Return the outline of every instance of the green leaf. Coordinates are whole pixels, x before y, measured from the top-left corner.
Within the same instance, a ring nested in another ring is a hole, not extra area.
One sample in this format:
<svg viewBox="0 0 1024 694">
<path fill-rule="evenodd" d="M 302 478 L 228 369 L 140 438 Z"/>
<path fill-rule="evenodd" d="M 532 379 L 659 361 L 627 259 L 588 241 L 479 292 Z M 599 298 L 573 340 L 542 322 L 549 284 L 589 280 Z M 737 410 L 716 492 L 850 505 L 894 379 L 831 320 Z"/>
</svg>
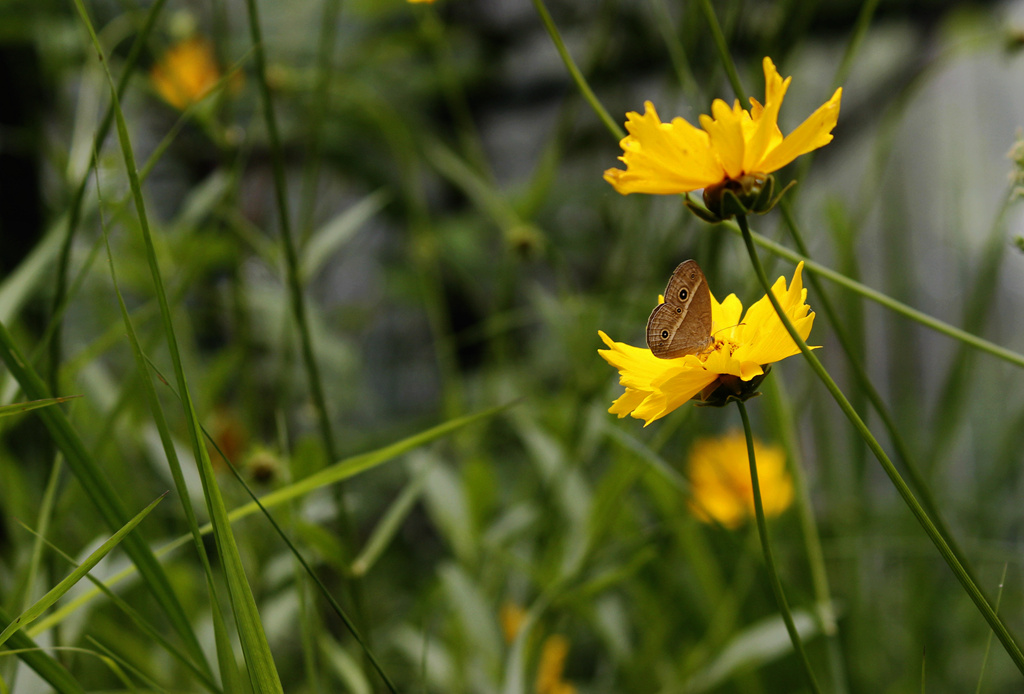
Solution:
<svg viewBox="0 0 1024 694">
<path fill-rule="evenodd" d="M 415 448 L 426 444 L 470 424 L 493 416 L 511 407 L 513 402 L 454 419 L 379 449 L 347 458 L 304 479 L 260 497 L 260 503 L 267 509 L 278 506 L 322 488 L 349 478 L 396 458 Z M 60 622 L 99 594 L 97 589 L 69 601 L 53 614 L 40 621 L 31 633 L 40 633 Z M 228 515 L 232 523 L 259 512 L 259 507 L 254 501 L 232 510 Z M 182 535 L 158 550 L 157 555 L 161 557 L 188 543 L 192 535 Z M 135 573 L 135 567 L 129 567 L 106 581 L 107 586 L 112 586 Z M 199 529 L 204 535 L 212 532 L 212 526 L 208 524 Z"/>
<path fill-rule="evenodd" d="M 738 672 L 766 664 L 792 651 L 792 645 L 781 617 L 777 616 L 758 622 L 741 632 L 728 643 L 714 660 L 695 674 L 684 689 L 685 694 L 693 694 L 713 690 Z M 817 622 L 811 614 L 805 611 L 799 610 L 793 612 L 793 618 L 801 638 L 806 639 L 817 634 Z"/>
<path fill-rule="evenodd" d="M 32 294 L 40 282 L 49 278 L 52 271 L 52 261 L 59 251 L 61 240 L 61 235 L 58 227 L 53 227 L 41 242 L 37 244 L 32 252 L 0 285 L 0 322 L 8 322 L 20 309 L 24 303 Z"/>
<path fill-rule="evenodd" d="M 41 677 L 60 694 L 85 694 L 85 691 L 64 666 L 59 663 L 24 633 L 18 632 L 11 635 L 8 640 L 7 646 L 11 651 L 15 651 L 18 657 Z M 6 623 L 11 621 L 10 617 L 0 606 L 0 623 Z"/>
<path fill-rule="evenodd" d="M 379 190 L 368 195 L 336 216 L 332 220 L 315 232 L 303 250 L 300 261 L 300 275 L 307 279 L 316 275 L 339 248 L 352 238 L 356 231 L 388 203 L 389 197 L 386 191 Z"/>
<path fill-rule="evenodd" d="M 151 503 L 121 528 L 88 557 L 85 561 L 70 574 L 9 624 L 0 634 L 0 646 L 13 634 L 26 626 L 36 619 L 87 574 L 99 561 L 125 538 L 153 509 L 166 496 L 166 492 Z"/>
<path fill-rule="evenodd" d="M 87 496 L 93 503 L 111 530 L 122 527 L 127 521 L 128 516 L 111 482 L 88 451 L 82 439 L 64 412 L 59 408 L 48 407 L 37 410 L 37 415 L 43 422 Z M 167 615 L 172 625 L 188 646 L 190 654 L 205 668 L 206 663 L 188 618 L 166 575 L 149 546 L 141 537 L 131 535 L 124 539 L 124 549 L 143 577 L 147 586 Z M 6 326 L 0 321 L 0 359 L 4 362 L 23 390 L 31 398 L 41 400 L 51 397 L 39 375 L 17 348 Z"/>
<path fill-rule="evenodd" d="M 15 403 L 8 405 L 0 406 L 0 417 L 13 415 L 32 410 L 48 406 L 65 402 L 74 398 L 81 397 L 81 395 L 72 395 L 53 398 L 49 398 L 19 403 Z"/>
</svg>

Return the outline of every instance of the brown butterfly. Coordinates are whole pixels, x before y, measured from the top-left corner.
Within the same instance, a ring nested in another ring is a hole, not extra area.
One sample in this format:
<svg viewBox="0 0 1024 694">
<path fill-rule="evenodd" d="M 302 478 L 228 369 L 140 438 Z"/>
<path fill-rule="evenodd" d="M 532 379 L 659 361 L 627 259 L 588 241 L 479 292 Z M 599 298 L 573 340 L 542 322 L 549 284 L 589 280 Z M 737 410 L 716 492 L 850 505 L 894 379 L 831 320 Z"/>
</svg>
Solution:
<svg viewBox="0 0 1024 694">
<path fill-rule="evenodd" d="M 664 294 L 665 301 L 653 310 L 647 323 L 647 344 L 656 357 L 667 359 L 705 352 L 714 342 L 711 332 L 712 320 L 710 293 L 706 279 L 697 262 L 691 259 L 683 262 L 673 271 Z"/>
</svg>

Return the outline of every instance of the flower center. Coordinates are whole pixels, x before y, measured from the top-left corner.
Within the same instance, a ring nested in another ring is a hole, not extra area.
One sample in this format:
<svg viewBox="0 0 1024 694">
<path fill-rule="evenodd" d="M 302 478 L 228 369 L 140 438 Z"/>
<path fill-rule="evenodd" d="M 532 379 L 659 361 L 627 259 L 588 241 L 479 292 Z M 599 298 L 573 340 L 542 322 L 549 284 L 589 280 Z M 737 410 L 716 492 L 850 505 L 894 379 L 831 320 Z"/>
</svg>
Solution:
<svg viewBox="0 0 1024 694">
<path fill-rule="evenodd" d="M 738 343 L 727 337 L 716 337 L 710 348 L 697 355 L 702 362 L 706 362 L 708 358 L 712 353 L 719 352 L 723 353 L 726 357 L 731 357 L 734 352 L 738 347 Z"/>
</svg>

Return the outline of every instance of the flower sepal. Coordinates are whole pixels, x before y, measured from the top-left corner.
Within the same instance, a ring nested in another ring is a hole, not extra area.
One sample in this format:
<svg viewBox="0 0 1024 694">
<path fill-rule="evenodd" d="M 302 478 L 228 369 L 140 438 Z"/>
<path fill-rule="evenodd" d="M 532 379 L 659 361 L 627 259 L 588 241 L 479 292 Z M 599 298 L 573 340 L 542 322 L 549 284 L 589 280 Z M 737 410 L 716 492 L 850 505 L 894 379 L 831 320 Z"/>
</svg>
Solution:
<svg viewBox="0 0 1024 694">
<path fill-rule="evenodd" d="M 725 220 L 712 212 L 708 209 L 691 198 L 689 194 L 684 194 L 684 206 L 688 209 L 701 220 L 710 224 L 717 224 Z"/>
<path fill-rule="evenodd" d="M 698 407 L 723 407 L 734 401 L 742 402 L 761 395 L 757 389 L 771 371 L 771 364 L 763 367 L 763 373 L 747 381 L 730 374 L 722 374 L 698 394 L 692 398 Z"/>
<path fill-rule="evenodd" d="M 787 191 L 796 184 L 793 180 L 774 196 L 775 180 L 771 174 L 745 174 L 737 179 L 727 179 L 718 184 L 704 188 L 703 199 L 706 209 L 699 208 L 687 197 L 687 207 L 705 221 L 716 223 L 727 220 L 737 215 L 765 214 L 775 207 Z"/>
</svg>

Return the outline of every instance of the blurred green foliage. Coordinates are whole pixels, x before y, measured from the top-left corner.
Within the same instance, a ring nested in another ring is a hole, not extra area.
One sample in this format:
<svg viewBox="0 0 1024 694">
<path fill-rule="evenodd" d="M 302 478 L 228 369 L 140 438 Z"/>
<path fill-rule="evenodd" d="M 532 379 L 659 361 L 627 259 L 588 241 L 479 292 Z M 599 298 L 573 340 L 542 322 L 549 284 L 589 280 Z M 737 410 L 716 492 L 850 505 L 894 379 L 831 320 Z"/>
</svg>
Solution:
<svg viewBox="0 0 1024 694">
<path fill-rule="evenodd" d="M 533 692 L 541 644 L 554 633 L 570 641 L 563 679 L 581 692 L 789 692 L 804 685 L 768 588 L 753 527 L 732 531 L 699 523 L 687 508 L 686 456 L 694 440 L 738 427 L 735 411 L 683 408 L 649 427 L 605 412 L 623 388 L 598 354 L 597 330 L 640 346 L 647 317 L 673 266 L 697 257 L 717 297 L 735 292 L 746 305 L 761 294 L 738 239 L 689 215 L 677 197 L 618 196 L 600 177 L 622 150 L 577 92 L 531 4 L 523 1 L 261 3 L 261 22 L 314 356 L 340 458 L 374 450 L 458 416 L 516 401 L 496 415 L 271 512 L 356 623 L 400 692 Z M 944 2 L 868 4 L 795 1 L 713 3 L 745 89 L 762 97 L 761 58 L 768 54 L 793 81 L 780 121 L 787 133 L 842 80 L 844 101 L 833 144 L 779 174 L 800 183 L 787 197 L 816 260 L 891 297 L 1013 350 L 1024 351 L 1024 255 L 1018 252 L 1023 218 L 1010 201 L 1008 152 L 1019 135 L 1024 64 L 1013 48 L 1024 18 L 1016 5 Z M 156 20 L 121 101 L 140 168 L 154 156 L 142 188 L 198 418 L 259 494 L 278 489 L 331 465 L 322 444 L 287 285 L 267 133 L 244 3 L 169 3 L 165 6 L 104 0 L 86 3 L 117 80 L 150 13 Z M 0 318 L 36 370 L 78 398 L 60 405 L 127 509 L 135 513 L 173 484 L 127 341 L 101 243 L 106 225 L 121 287 L 143 350 L 163 374 L 173 373 L 116 134 L 100 142 L 95 179 L 87 171 L 110 91 L 82 23 L 69 3 L 6 1 L 0 13 Z M 835 692 L 1019 690 L 1021 677 L 974 608 L 807 366 L 796 357 L 777 366 L 750 407 L 759 437 L 790 445 L 790 466 L 804 473 L 824 554 L 837 633 L 821 621 L 804 526 L 796 509 L 770 522 L 777 562 L 820 681 Z M 1022 633 L 1021 464 L 1024 387 L 1021 371 L 825 281 L 824 288 L 981 583 L 1015 633 Z M 695 118 L 731 89 L 698 3 L 551 2 L 554 20 L 597 96 L 617 122 L 651 98 L 664 118 Z M 20 519 L 80 560 L 110 535 L 34 411 L 0 418 L 0 608 L 15 616 L 73 570 L 16 523 Z M 385 691 L 354 640 L 264 518 L 256 514 L 232 526 L 278 669 L 287 692 Z M 196 691 L 193 675 L 101 596 L 34 640 L 41 646 L 73 646 L 123 657 L 134 684 L 162 691 Z M 225 77 L 209 97 L 181 113 L 160 99 L 148 74 L 167 49 L 194 32 L 210 39 Z M 189 545 L 163 562 L 208 659 L 212 660 L 211 605 L 195 550 Z M 809 341 L 863 415 L 871 408 L 821 313 Z M 180 501 L 169 497 L 136 530 L 155 549 L 188 532 Z M 101 659 L 50 649 L 86 691 L 126 687 Z M 178 400 L 156 380 L 197 509 L 206 513 Z M 118 584 L 118 594 L 167 635 L 167 618 L 138 581 Z M 29 668 L 0 650 L 0 678 L 14 693 L 42 690 Z M 509 602 L 528 610 L 517 641 L 504 641 L 498 613 Z M 229 510 L 250 500 L 223 465 L 218 480 Z M 67 308 L 55 310 L 62 243 L 68 238 Z M 1 405 L 27 400 L 6 369 L 0 371 Z M 788 244 L 777 214 L 753 220 L 758 232 Z M 75 189 L 85 181 L 80 218 L 68 236 Z M 119 556 L 92 573 L 102 580 L 128 564 Z M 792 275 L 789 263 L 768 259 L 770 276 Z M 352 518 L 354 544 L 342 532 L 341 503 Z M 218 581 L 223 566 L 208 543 Z"/>
</svg>

